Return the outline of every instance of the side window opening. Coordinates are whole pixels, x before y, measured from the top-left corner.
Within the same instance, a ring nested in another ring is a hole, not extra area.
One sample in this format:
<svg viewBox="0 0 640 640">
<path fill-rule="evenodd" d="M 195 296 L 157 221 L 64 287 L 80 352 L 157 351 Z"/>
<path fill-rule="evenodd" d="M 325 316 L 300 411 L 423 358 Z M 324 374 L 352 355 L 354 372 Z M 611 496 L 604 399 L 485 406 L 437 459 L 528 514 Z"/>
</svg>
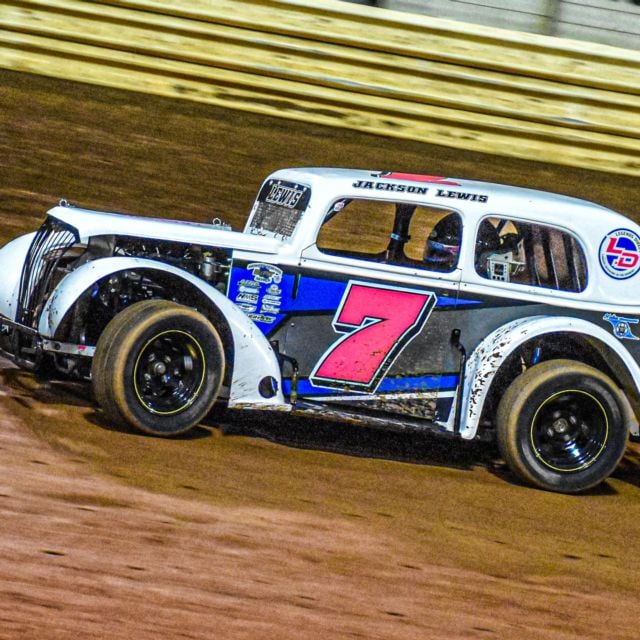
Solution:
<svg viewBox="0 0 640 640">
<path fill-rule="evenodd" d="M 579 292 L 585 289 L 587 281 L 586 261 L 582 248 L 573 236 L 559 229 L 549 226 L 512 220 L 505 218 L 488 218 L 481 221 L 476 238 L 475 267 L 478 274 L 488 279 L 505 282 L 510 282 L 572 292 Z"/>
<path fill-rule="evenodd" d="M 450 210 L 422 206 L 411 203 L 353 199 L 343 199 L 335 202 L 327 214 L 317 237 L 317 247 L 323 253 L 376 262 L 443 272 L 453 271 L 457 265 L 462 229 L 460 216 Z"/>
</svg>

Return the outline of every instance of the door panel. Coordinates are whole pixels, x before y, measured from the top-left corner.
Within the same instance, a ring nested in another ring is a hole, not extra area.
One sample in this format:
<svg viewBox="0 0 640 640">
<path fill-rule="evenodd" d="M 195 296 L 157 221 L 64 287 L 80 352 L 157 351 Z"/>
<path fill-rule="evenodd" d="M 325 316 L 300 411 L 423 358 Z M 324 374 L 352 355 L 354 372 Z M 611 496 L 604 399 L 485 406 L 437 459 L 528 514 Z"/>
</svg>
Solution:
<svg viewBox="0 0 640 640">
<path fill-rule="evenodd" d="M 349 275 L 349 265 L 337 258 L 317 255 L 314 259 L 307 257 L 297 277 L 296 295 L 282 305 L 288 316 L 273 334 L 283 353 L 297 360 L 299 367 L 298 397 L 360 406 L 437 420 L 438 396 L 444 394 L 444 403 L 440 402 L 442 418 L 446 420 L 458 379 L 459 358 L 450 341 L 457 301 L 458 284 L 454 273 L 446 283 L 403 274 L 400 282 L 398 270 L 385 273 L 383 278 L 376 268 L 365 270 L 359 263 L 356 274 Z M 331 273 L 330 263 L 342 265 L 342 274 Z"/>
<path fill-rule="evenodd" d="M 451 333 L 455 325 L 460 273 L 456 268 L 463 220 L 457 212 L 405 202 L 344 198 L 332 202 L 317 236 L 317 244 L 305 248 L 298 264 L 278 265 L 234 261 L 228 296 L 243 308 L 283 355 L 284 392 L 289 395 L 294 365 L 298 370 L 297 393 L 299 398 L 359 406 L 379 411 L 401 413 L 446 422 L 458 382 L 459 354 L 451 345 Z"/>
</svg>

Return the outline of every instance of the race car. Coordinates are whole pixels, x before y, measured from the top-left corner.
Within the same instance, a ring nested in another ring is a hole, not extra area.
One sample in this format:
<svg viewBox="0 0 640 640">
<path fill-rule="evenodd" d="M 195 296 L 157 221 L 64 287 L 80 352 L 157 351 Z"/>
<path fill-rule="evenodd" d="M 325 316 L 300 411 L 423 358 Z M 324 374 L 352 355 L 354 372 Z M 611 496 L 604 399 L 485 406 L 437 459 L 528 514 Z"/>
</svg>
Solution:
<svg viewBox="0 0 640 640">
<path fill-rule="evenodd" d="M 232 409 L 291 411 L 361 422 L 386 429 L 427 431 L 462 439 L 495 439 L 507 464 L 518 478 L 542 489 L 571 493 L 587 490 L 610 476 L 623 456 L 629 436 L 638 436 L 637 410 L 640 399 L 640 227 L 620 214 L 583 200 L 515 187 L 431 175 L 329 168 L 301 168 L 276 171 L 263 182 L 242 233 L 217 219 L 210 225 L 86 210 L 63 201 L 50 210 L 40 230 L 15 239 L 0 250 L 0 347 L 22 367 L 89 380 L 105 418 L 159 437 L 181 435 L 202 421 L 217 401 Z"/>
</svg>

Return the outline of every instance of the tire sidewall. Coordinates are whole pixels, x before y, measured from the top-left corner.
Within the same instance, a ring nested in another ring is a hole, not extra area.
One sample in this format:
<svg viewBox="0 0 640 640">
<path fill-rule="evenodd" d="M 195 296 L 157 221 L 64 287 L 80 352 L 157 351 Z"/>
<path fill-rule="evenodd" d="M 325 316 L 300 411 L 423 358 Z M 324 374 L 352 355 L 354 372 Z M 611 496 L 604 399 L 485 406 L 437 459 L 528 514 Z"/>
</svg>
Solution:
<svg viewBox="0 0 640 640">
<path fill-rule="evenodd" d="M 224 358 L 220 342 L 215 330 L 205 318 L 196 316 L 186 311 L 182 313 L 164 314 L 157 318 L 151 318 L 129 336 L 128 355 L 120 373 L 124 403 L 119 407 L 127 420 L 141 430 L 152 435 L 177 435 L 188 430 L 208 413 L 216 399 L 222 379 Z M 187 334 L 197 345 L 198 349 L 202 352 L 205 370 L 202 381 L 194 397 L 183 409 L 170 413 L 162 413 L 154 412 L 142 402 L 137 393 L 134 380 L 136 364 L 144 348 L 156 337 L 164 333 L 177 331 Z"/>
<path fill-rule="evenodd" d="M 513 431 L 505 438 L 510 439 L 511 451 L 504 457 L 513 459 L 515 455 L 519 458 L 513 466 L 520 467 L 526 479 L 543 488 L 570 493 L 582 491 L 594 486 L 606 478 L 616 467 L 625 450 L 627 438 L 624 408 L 617 393 L 604 375 L 583 365 L 583 370 L 572 371 L 559 371 L 554 375 L 533 377 L 530 384 L 519 384 L 518 397 L 512 405 L 508 428 Z M 565 391 L 580 392 L 592 397 L 602 407 L 607 423 L 606 437 L 598 453 L 581 468 L 574 470 L 558 470 L 544 462 L 536 452 L 532 439 L 533 424 L 539 411 L 550 399 Z M 508 403 L 514 399 L 507 395 L 502 400 Z M 500 406 L 499 412 L 506 413 L 509 408 Z M 505 437 L 503 433 L 499 440 L 504 443 Z"/>
</svg>

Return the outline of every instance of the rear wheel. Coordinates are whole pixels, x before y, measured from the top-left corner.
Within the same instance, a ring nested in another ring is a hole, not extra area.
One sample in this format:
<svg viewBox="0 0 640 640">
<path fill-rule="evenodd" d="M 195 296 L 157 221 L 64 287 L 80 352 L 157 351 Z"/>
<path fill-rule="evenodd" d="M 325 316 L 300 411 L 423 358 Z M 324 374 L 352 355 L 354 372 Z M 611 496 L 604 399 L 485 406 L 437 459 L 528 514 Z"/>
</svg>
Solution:
<svg viewBox="0 0 640 640">
<path fill-rule="evenodd" d="M 579 362 L 559 359 L 535 365 L 516 378 L 507 390 L 499 403 L 497 414 L 498 443 L 502 454 L 512 470 L 522 479 L 540 488 L 567 493 L 575 493 L 593 487 L 608 477 L 616 467 L 624 453 L 628 436 L 626 402 L 621 392 L 610 378 L 598 370 Z"/>
<path fill-rule="evenodd" d="M 160 300 L 152 300 L 135 303 L 120 313 L 109 323 L 98 341 L 92 368 L 92 378 L 95 397 L 110 420 L 128 424 L 146 433 L 159 436 L 172 436 L 186 432 L 204 418 L 215 402 L 223 379 L 225 363 L 223 346 L 216 330 L 206 318 L 196 311 L 172 302 Z"/>
</svg>

